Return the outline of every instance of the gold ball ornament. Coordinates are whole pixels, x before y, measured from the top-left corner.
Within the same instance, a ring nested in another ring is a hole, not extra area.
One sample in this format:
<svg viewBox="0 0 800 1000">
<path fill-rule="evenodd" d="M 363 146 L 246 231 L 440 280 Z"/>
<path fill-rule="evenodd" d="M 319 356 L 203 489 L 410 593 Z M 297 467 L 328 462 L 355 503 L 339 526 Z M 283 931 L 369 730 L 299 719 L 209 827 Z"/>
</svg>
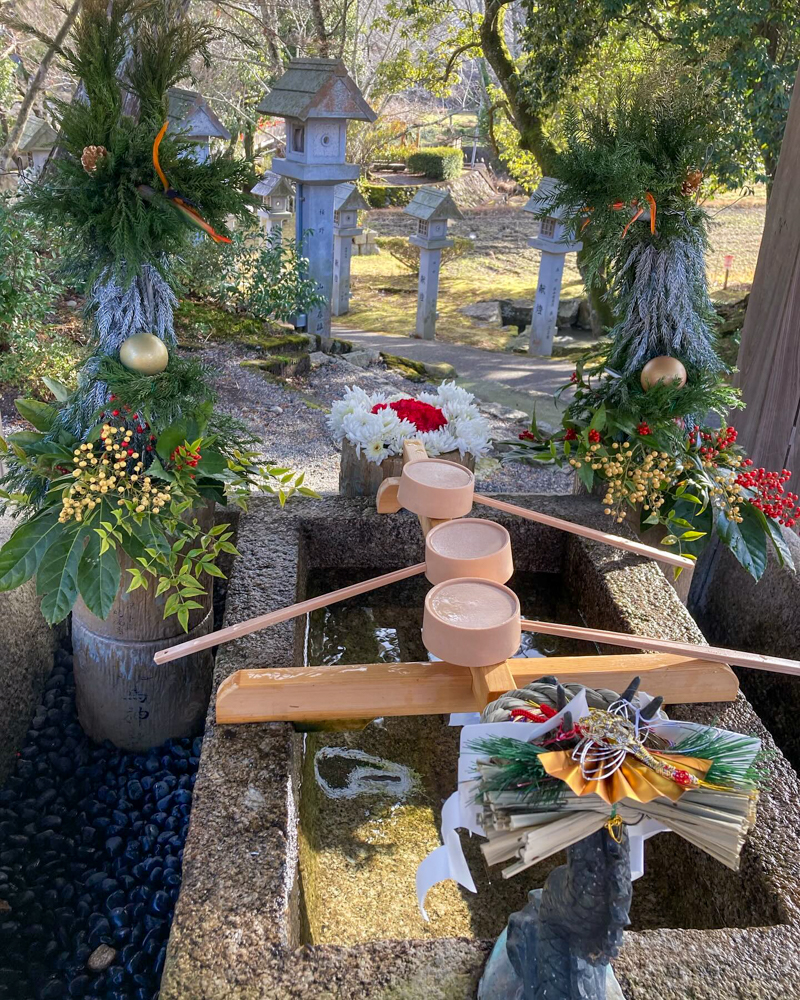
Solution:
<svg viewBox="0 0 800 1000">
<path fill-rule="evenodd" d="M 679 360 L 670 356 L 658 356 L 653 358 L 644 365 L 640 377 L 642 388 L 646 391 L 660 382 L 670 385 L 678 378 L 678 388 L 682 388 L 686 384 L 687 374 L 685 367 Z"/>
<path fill-rule="evenodd" d="M 120 361 L 126 368 L 144 375 L 154 375 L 160 373 L 167 367 L 169 360 L 169 354 L 166 346 L 162 340 L 150 333 L 143 332 L 127 337 L 120 349 Z"/>
</svg>

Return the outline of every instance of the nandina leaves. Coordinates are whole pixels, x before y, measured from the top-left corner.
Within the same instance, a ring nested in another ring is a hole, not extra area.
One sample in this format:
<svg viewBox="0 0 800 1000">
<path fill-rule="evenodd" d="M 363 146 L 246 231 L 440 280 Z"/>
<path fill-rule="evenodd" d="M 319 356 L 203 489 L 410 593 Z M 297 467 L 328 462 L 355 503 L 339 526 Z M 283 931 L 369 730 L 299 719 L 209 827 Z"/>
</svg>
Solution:
<svg viewBox="0 0 800 1000">
<path fill-rule="evenodd" d="M 372 412 L 376 413 L 388 407 L 395 411 L 400 419 L 408 420 L 420 431 L 424 432 L 437 430 L 447 424 L 447 420 L 441 409 L 421 401 L 409 398 L 405 398 L 388 403 L 379 403 L 372 407 Z"/>
</svg>

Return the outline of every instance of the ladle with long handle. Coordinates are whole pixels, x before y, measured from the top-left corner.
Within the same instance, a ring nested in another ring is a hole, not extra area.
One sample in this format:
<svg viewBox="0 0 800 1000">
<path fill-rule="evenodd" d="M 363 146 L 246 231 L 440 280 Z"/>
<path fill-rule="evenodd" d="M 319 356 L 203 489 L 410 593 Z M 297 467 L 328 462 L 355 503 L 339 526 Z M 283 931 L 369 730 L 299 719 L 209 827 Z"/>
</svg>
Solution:
<svg viewBox="0 0 800 1000">
<path fill-rule="evenodd" d="M 406 503 L 398 493 L 402 479 L 398 477 L 388 478 L 380 485 L 376 499 L 376 511 L 381 514 L 395 513 L 405 506 L 418 516 L 430 518 L 458 517 L 467 512 L 474 502 L 570 533 L 585 537 L 634 554 L 684 569 L 693 568 L 694 562 L 689 558 L 633 540 L 512 504 L 475 492 L 472 474 L 454 463 L 420 457 L 404 466 L 404 476 L 419 476 L 419 466 L 423 461 L 431 468 L 452 467 L 464 479 L 459 490 L 442 488 L 437 484 L 413 483 L 413 489 L 406 489 Z M 447 506 L 457 492 L 459 506 L 451 509 Z"/>
<path fill-rule="evenodd" d="M 211 633 L 184 642 L 155 653 L 154 659 L 157 664 L 162 664 L 241 637 L 256 631 L 278 624 L 381 587 L 395 583 L 426 572 L 426 563 L 422 562 L 324 594 L 260 616 L 255 617 Z"/>
<path fill-rule="evenodd" d="M 501 501 L 485 495 L 476 493 L 473 498 L 474 502 L 564 531 L 592 539 L 596 541 L 677 567 L 691 568 L 695 565 L 693 561 L 685 557 L 610 533 L 588 527 Z"/>
<path fill-rule="evenodd" d="M 472 576 L 501 583 L 507 582 L 513 574 L 513 562 L 510 535 L 504 527 L 486 519 L 461 518 L 443 523 L 428 530 L 425 543 L 426 561 L 345 587 L 334 591 L 170 647 L 155 654 L 155 662 L 159 664 L 238 638 L 250 633 L 400 581 L 424 572 L 431 583 L 436 584 L 459 576 Z"/>
<path fill-rule="evenodd" d="M 523 630 L 562 637 L 619 646 L 650 650 L 661 653 L 674 654 L 686 654 L 708 660 L 744 667 L 800 677 L 800 661 L 719 647 L 656 638 L 585 627 L 522 619 L 521 624 Z"/>
</svg>

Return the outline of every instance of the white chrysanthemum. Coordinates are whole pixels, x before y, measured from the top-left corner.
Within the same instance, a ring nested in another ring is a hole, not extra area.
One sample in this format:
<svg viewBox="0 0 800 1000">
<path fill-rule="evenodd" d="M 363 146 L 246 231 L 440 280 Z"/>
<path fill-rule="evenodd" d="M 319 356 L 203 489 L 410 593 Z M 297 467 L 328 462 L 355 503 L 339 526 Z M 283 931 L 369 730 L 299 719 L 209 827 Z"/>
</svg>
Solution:
<svg viewBox="0 0 800 1000">
<path fill-rule="evenodd" d="M 451 405 L 474 404 L 474 395 L 468 392 L 454 383 L 456 382 L 444 382 L 439 386 L 437 394 L 440 406 L 444 403 Z"/>
<path fill-rule="evenodd" d="M 392 431 L 391 438 L 387 440 L 387 446 L 391 455 L 397 455 L 402 453 L 402 446 L 404 440 L 416 437 L 419 433 L 414 424 L 405 419 L 398 419 L 396 424 Z"/>
<path fill-rule="evenodd" d="M 448 423 L 437 431 L 421 432 L 408 420 L 399 418 L 396 412 L 387 406 L 375 413 L 371 412 L 375 404 L 410 398 L 402 392 L 392 396 L 382 393 L 367 394 L 359 385 L 346 388 L 344 399 L 335 402 L 327 422 L 338 445 L 345 438 L 355 446 L 358 454 L 364 453 L 370 462 L 378 463 L 388 456 L 401 454 L 403 441 L 414 437 L 424 444 L 429 455 L 434 456 L 457 450 L 463 455 L 468 452 L 478 458 L 487 453 L 490 446 L 489 425 L 479 412 L 471 394 L 451 382 L 442 384 L 436 393 L 427 392 L 419 394 L 420 401 L 441 409 Z"/>
<path fill-rule="evenodd" d="M 369 462 L 379 464 L 389 456 L 389 451 L 383 446 L 382 442 L 376 440 L 370 442 L 363 448 L 363 452 Z"/>
</svg>

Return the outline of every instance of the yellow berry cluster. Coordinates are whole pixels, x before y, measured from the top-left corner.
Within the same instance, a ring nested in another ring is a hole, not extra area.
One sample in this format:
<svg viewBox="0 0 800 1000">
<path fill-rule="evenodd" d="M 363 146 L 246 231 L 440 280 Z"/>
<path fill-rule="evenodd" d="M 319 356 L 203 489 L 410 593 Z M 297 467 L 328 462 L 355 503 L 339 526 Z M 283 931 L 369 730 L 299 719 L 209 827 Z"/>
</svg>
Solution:
<svg viewBox="0 0 800 1000">
<path fill-rule="evenodd" d="M 606 492 L 603 499 L 606 514 L 611 515 L 619 524 L 627 517 L 626 502 L 643 504 L 644 510 L 657 512 L 665 501 L 662 491 L 662 483 L 673 481 L 677 473 L 676 464 L 667 453 L 641 447 L 631 448 L 629 441 L 622 444 L 614 442 L 609 451 L 599 443 L 591 444 L 583 459 L 606 481 Z M 571 459 L 569 463 L 578 469 L 581 465 L 580 460 Z"/>
<path fill-rule="evenodd" d="M 725 511 L 728 518 L 738 523 L 742 523 L 743 519 L 739 506 L 744 500 L 740 485 L 736 481 L 737 475 L 735 471 L 717 467 L 716 471 L 709 469 L 709 475 L 713 481 L 709 493 L 712 505 Z M 735 462 L 735 469 L 741 465 L 741 461 Z"/>
<path fill-rule="evenodd" d="M 170 486 L 154 486 L 151 477 L 142 475 L 144 467 L 139 455 L 131 446 L 132 431 L 104 423 L 100 440 L 97 444 L 85 443 L 74 449 L 72 475 L 75 481 L 63 498 L 59 521 L 63 523 L 72 519 L 79 522 L 103 500 L 116 500 L 118 507 L 127 505 L 138 513 L 149 511 L 157 515 L 170 500 Z M 128 467 L 131 461 L 135 462 L 130 473 Z"/>
</svg>

